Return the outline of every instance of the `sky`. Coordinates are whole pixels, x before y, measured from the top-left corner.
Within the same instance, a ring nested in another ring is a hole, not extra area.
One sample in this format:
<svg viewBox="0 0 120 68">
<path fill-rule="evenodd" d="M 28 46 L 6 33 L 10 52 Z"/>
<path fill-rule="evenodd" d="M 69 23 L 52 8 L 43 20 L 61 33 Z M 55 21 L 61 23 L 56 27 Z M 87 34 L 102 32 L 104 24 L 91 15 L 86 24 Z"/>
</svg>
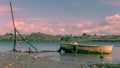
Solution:
<svg viewBox="0 0 120 68">
<path fill-rule="evenodd" d="M 20 33 L 29 34 L 34 32 L 38 32 L 55 35 L 61 34 L 63 35 L 67 34 L 80 35 L 84 33 L 93 34 L 98 34 L 102 35 L 111 34 L 120 34 L 120 0 L 0 0 L 0 34 L 13 33 L 13 27 L 11 18 L 9 2 L 11 1 L 12 3 L 15 21 L 15 25 L 18 30 Z"/>
</svg>

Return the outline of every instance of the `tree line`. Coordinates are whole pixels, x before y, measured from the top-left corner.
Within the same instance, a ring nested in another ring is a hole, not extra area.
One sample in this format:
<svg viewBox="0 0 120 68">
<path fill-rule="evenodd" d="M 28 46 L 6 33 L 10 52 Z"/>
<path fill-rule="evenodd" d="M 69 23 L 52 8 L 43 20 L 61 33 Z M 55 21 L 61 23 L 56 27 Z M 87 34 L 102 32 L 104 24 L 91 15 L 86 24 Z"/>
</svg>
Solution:
<svg viewBox="0 0 120 68">
<path fill-rule="evenodd" d="M 23 38 L 29 41 L 34 42 L 59 42 L 61 37 L 60 35 L 51 35 L 38 32 L 38 33 L 25 34 L 21 34 Z M 0 41 L 13 41 L 14 39 L 14 34 L 10 33 L 6 33 L 5 35 L 0 35 Z M 18 41 L 23 41 L 23 40 L 18 34 L 16 37 L 17 42 Z"/>
<path fill-rule="evenodd" d="M 120 40 L 120 35 L 98 35 L 96 34 L 92 35 L 85 33 L 84 33 L 81 35 L 71 35 L 73 34 L 67 35 L 54 35 L 46 34 L 38 32 L 37 33 L 25 34 L 21 34 L 23 38 L 29 41 L 34 42 L 59 42 L 63 41 L 67 42 L 71 41 L 84 42 L 119 42 Z M 0 41 L 13 41 L 14 39 L 14 34 L 12 33 L 7 33 L 4 35 L 0 35 Z M 16 40 L 19 41 L 23 41 L 23 39 L 18 35 L 17 34 Z"/>
</svg>

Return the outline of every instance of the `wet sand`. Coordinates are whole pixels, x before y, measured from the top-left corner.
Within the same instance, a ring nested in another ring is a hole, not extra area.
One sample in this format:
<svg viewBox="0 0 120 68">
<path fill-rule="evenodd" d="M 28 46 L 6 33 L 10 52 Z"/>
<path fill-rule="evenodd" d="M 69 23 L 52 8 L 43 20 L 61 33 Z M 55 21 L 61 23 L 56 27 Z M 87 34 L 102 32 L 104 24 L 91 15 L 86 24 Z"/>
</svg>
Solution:
<svg viewBox="0 0 120 68">
<path fill-rule="evenodd" d="M 90 64 L 83 64 L 76 62 L 68 61 L 70 62 L 66 61 L 61 60 L 63 61 L 61 61 L 53 60 L 46 56 L 45 58 L 45 56 L 43 57 L 38 56 L 35 54 L 24 53 L 10 52 L 0 52 L 0 68 L 120 68 L 120 64 L 110 64 L 104 63 Z"/>
</svg>

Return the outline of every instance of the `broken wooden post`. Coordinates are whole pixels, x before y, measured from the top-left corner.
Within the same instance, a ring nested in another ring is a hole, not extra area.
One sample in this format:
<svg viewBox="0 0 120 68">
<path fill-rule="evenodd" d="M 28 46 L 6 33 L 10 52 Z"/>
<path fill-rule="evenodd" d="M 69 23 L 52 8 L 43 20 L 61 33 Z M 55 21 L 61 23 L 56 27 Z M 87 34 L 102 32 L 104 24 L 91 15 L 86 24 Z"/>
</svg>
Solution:
<svg viewBox="0 0 120 68">
<path fill-rule="evenodd" d="M 101 53 L 100 58 L 104 58 L 101 47 L 100 50 L 100 55 Z"/>
<path fill-rule="evenodd" d="M 30 46 L 29 49 L 28 53 L 32 53 L 33 52 Z"/>
</svg>

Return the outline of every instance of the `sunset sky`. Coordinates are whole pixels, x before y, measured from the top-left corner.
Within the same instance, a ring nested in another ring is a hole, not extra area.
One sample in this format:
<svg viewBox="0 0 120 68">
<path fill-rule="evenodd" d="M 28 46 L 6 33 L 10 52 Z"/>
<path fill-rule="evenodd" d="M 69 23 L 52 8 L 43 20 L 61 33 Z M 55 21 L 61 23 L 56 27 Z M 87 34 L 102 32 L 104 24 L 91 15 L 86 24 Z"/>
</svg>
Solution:
<svg viewBox="0 0 120 68">
<path fill-rule="evenodd" d="M 20 32 L 21 33 L 26 33 L 28 34 L 34 32 L 39 32 L 43 33 L 56 35 L 57 34 L 70 34 L 79 35 L 83 33 L 94 34 L 120 34 L 120 0 L 11 0 L 12 2 L 15 20 L 15 23 L 16 27 Z M 10 8 L 9 4 L 10 0 L 0 0 L 0 34 L 4 34 L 8 32 L 13 32 L 13 28 L 11 18 L 10 12 Z"/>
</svg>

